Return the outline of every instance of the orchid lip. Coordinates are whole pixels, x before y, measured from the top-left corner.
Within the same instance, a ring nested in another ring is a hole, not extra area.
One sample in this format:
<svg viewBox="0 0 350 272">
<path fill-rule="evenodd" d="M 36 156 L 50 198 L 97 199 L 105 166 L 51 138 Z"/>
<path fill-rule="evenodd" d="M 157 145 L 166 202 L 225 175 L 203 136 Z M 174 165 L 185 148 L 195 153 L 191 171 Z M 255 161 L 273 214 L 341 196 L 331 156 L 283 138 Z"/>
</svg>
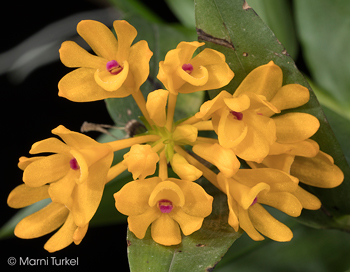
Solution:
<svg viewBox="0 0 350 272">
<path fill-rule="evenodd" d="M 108 62 L 107 61 L 106 68 L 112 75 L 116 75 L 120 73 L 123 69 L 123 68 L 116 60 L 112 60 Z"/>
<path fill-rule="evenodd" d="M 193 70 L 194 69 L 192 64 L 188 63 L 187 64 L 183 64 L 182 67 L 182 68 L 186 73 L 191 74 L 191 73 Z"/>
<path fill-rule="evenodd" d="M 236 118 L 234 119 L 241 120 L 243 119 L 243 114 L 244 113 L 240 112 L 233 111 L 231 109 L 230 113 Z"/>
<path fill-rule="evenodd" d="M 80 168 L 80 167 L 76 159 L 77 158 L 74 158 L 70 160 L 70 165 L 71 169 L 75 170 L 79 170 Z"/>
<path fill-rule="evenodd" d="M 172 211 L 173 207 L 173 205 L 171 201 L 165 199 L 158 201 L 158 206 L 161 212 L 164 213 L 170 213 Z"/>
</svg>

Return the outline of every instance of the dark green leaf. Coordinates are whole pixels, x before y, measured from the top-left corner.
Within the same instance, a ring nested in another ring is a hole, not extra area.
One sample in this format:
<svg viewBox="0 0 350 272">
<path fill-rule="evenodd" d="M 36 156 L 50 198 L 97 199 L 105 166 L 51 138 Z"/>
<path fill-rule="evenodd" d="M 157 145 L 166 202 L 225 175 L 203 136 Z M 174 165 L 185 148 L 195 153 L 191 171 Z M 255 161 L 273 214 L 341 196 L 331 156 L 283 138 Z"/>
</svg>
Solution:
<svg viewBox="0 0 350 272">
<path fill-rule="evenodd" d="M 309 113 L 315 116 L 319 119 L 321 125 L 319 130 L 313 138 L 319 143 L 321 150 L 331 155 L 334 159 L 336 164 L 343 170 L 345 177 L 343 184 L 333 189 L 321 189 L 315 188 L 313 192 L 320 198 L 328 213 L 332 215 L 350 214 L 350 203 L 349 199 L 350 191 L 350 169 L 345 159 L 339 144 L 336 139 L 314 94 L 306 80 L 296 67 L 294 62 L 272 32 L 249 6 L 242 0 L 196 0 L 196 22 L 200 40 L 206 41 L 206 46 L 220 51 L 226 55 L 227 61 L 231 68 L 235 73 L 235 77 L 224 89 L 233 93 L 248 73 L 258 66 L 263 65 L 272 60 L 282 69 L 284 77 L 283 84 L 298 83 L 310 89 L 310 101 L 305 105 L 294 110 L 296 111 Z M 220 90 L 210 92 L 211 97 L 215 96 Z"/>
</svg>

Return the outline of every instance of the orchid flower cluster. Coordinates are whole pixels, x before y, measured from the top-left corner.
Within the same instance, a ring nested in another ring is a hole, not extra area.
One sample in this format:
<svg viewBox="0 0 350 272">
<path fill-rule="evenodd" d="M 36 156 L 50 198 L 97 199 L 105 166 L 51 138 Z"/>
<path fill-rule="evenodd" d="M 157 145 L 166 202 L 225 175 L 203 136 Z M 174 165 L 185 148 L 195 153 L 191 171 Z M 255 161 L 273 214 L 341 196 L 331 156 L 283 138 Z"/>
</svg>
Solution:
<svg viewBox="0 0 350 272">
<path fill-rule="evenodd" d="M 310 114 L 297 112 L 283 113 L 282 110 L 296 108 L 309 102 L 309 90 L 298 84 L 282 85 L 283 76 L 281 68 L 272 62 L 258 67 L 249 73 L 233 94 L 223 90 L 214 98 L 203 103 L 198 112 L 193 116 L 174 122 L 177 95 L 222 88 L 235 78 L 222 53 L 206 48 L 195 56 L 195 51 L 205 43 L 195 42 L 180 42 L 176 49 L 170 50 L 159 64 L 158 78 L 165 88 L 151 91 L 146 100 L 139 88 L 149 76 L 149 61 L 153 54 L 144 40 L 132 44 L 138 31 L 126 21 L 118 20 L 113 23 L 116 36 L 104 25 L 96 21 L 87 20 L 78 23 L 77 32 L 90 46 L 96 55 L 91 54 L 71 40 L 61 44 L 60 55 L 62 63 L 68 67 L 77 68 L 62 78 L 58 85 L 60 96 L 76 102 L 83 102 L 132 96 L 143 114 L 143 121 L 148 131 L 139 135 L 106 143 L 100 143 L 83 134 L 71 131 L 61 125 L 51 131 L 63 140 L 53 137 L 37 142 L 30 149 L 29 154 L 53 153 L 47 156 L 21 157 L 18 165 L 23 171 L 23 184 L 15 188 L 8 197 L 8 205 L 14 208 L 22 208 L 44 199 L 52 199 L 47 206 L 21 220 L 15 228 L 15 235 L 21 238 L 35 238 L 59 229 L 43 247 L 50 252 L 61 250 L 72 243 L 79 244 L 86 234 L 88 226 L 100 203 L 106 183 L 113 180 L 126 170 L 131 173 L 133 179 L 114 194 L 116 210 L 128 216 L 129 230 L 142 240 L 149 226 L 154 241 L 162 245 L 169 246 L 181 243 L 182 235 L 187 236 L 200 229 L 204 219 L 211 214 L 213 199 L 196 181 L 202 176 L 227 195 L 228 223 L 236 232 L 241 228 L 254 240 L 264 240 L 263 235 L 277 241 L 289 241 L 293 235 L 290 229 L 270 215 L 263 205 L 271 206 L 293 217 L 300 216 L 302 209 L 318 210 L 322 205 L 318 198 L 302 188 L 299 183 L 325 188 L 337 187 L 343 180 L 343 173 L 334 163 L 332 157 L 320 150 L 318 144 L 310 138 L 320 127 L 318 119 Z M 122 161 L 112 166 L 114 151 L 130 148 Z M 213 131 L 217 137 L 212 138 L 200 136 L 201 131 Z M 241 161 L 245 161 L 252 169 L 241 169 Z M 176 175 L 172 177 L 167 174 L 170 166 Z"/>
</svg>

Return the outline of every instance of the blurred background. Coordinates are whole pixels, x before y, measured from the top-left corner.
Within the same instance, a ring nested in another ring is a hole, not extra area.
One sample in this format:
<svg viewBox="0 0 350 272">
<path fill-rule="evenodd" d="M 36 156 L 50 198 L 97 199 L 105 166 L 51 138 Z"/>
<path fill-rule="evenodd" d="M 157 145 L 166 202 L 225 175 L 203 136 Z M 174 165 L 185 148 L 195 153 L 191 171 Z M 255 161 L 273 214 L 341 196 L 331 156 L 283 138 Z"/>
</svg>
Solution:
<svg viewBox="0 0 350 272">
<path fill-rule="evenodd" d="M 195 36 L 193 0 L 163 1 L 154 1 L 63 0 L 59 1 L 8 1 L 2 11 L 1 21 L 0 66 L 0 87 L 3 104 L 1 108 L 2 124 L 1 142 L 5 149 L 2 153 L 3 187 L 0 191 L 0 207 L 1 211 L 0 228 L 18 211 L 8 207 L 6 203 L 7 196 L 13 188 L 22 183 L 22 171 L 16 168 L 19 156 L 27 156 L 32 143 L 52 136 L 51 130 L 61 124 L 71 130 L 78 131 L 84 121 L 106 124 L 113 124 L 103 101 L 88 103 L 74 103 L 58 96 L 57 82 L 70 70 L 60 63 L 57 51 L 64 40 L 82 41 L 76 33 L 76 24 L 83 19 L 99 20 L 111 28 L 113 21 L 120 18 L 132 8 L 139 15 L 145 10 L 156 16 L 162 24 L 182 24 Z M 336 135 L 349 161 L 350 125 L 350 53 L 350 6 L 348 0 L 320 0 L 296 1 L 268 0 L 248 0 L 248 3 L 270 27 L 296 62 L 297 67 L 308 77 L 329 119 L 334 126 Z M 237 241 L 215 271 L 345 271 L 350 268 L 349 254 L 350 250 L 350 235 L 342 232 L 309 229 L 293 221 L 289 224 L 294 227 L 295 237 L 292 242 L 282 245 L 268 240 L 254 244 L 245 235 Z M 8 267 L 7 260 L 10 257 L 46 258 L 51 256 L 73 258 L 79 257 L 79 266 L 94 269 L 104 265 L 110 265 L 119 271 L 128 271 L 126 247 L 126 223 L 101 227 L 91 227 L 83 241 L 79 246 L 72 245 L 60 252 L 49 254 L 42 247 L 52 234 L 32 240 L 24 240 L 14 237 L 0 240 L 1 256 L 0 267 Z M 89 132 L 89 136 L 96 138 L 99 133 Z M 119 5 L 122 9 L 116 9 L 114 4 Z"/>
</svg>

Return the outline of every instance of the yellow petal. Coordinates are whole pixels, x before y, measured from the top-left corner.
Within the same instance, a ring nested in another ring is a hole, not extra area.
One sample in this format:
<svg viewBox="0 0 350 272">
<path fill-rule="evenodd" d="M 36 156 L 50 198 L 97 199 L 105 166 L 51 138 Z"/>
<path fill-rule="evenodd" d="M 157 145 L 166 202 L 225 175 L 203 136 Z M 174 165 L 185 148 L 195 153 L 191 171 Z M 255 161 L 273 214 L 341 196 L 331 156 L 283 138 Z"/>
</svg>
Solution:
<svg viewBox="0 0 350 272">
<path fill-rule="evenodd" d="M 45 156 L 38 156 L 30 158 L 28 158 L 24 156 L 23 156 L 19 158 L 18 166 L 21 170 L 25 170 L 29 164 L 30 165 L 33 162 L 45 158 Z"/>
<path fill-rule="evenodd" d="M 294 161 L 295 156 L 293 155 L 286 154 L 283 154 L 279 155 L 270 155 L 265 158 L 262 162 L 262 166 L 264 166 L 268 168 L 278 169 L 283 171 L 284 172 L 289 174 L 291 166 Z M 249 165 L 251 165 L 250 162 Z"/>
<path fill-rule="evenodd" d="M 114 60 L 117 54 L 118 45 L 117 41 L 115 37 L 108 27 L 101 23 L 96 21 L 90 20 L 84 20 L 79 22 L 77 26 L 77 31 L 82 38 L 89 44 L 92 49 L 97 55 L 102 57 L 108 60 Z"/>
<path fill-rule="evenodd" d="M 276 142 L 272 144 L 270 148 L 269 155 L 273 155 L 286 154 L 301 156 L 306 157 L 313 157 L 317 155 L 319 151 L 319 145 L 314 141 L 310 139 L 305 139 L 307 140 L 295 143 L 293 143 L 287 144 L 289 143 L 281 144 Z"/>
<path fill-rule="evenodd" d="M 179 59 L 181 63 L 187 63 L 191 60 L 194 53 L 197 48 L 204 45 L 206 43 L 201 43 L 197 41 L 192 41 L 194 42 L 181 42 L 177 45 L 176 49 L 180 49 L 181 50 L 179 54 Z"/>
<path fill-rule="evenodd" d="M 97 69 L 99 68 L 106 67 L 107 60 L 98 56 L 93 55 L 89 53 L 84 49 L 74 42 L 72 41 L 66 41 L 64 42 L 63 42 L 60 49 L 59 50 L 61 62 L 66 66 L 69 67 L 80 67 L 93 68 Z"/>
<path fill-rule="evenodd" d="M 203 173 L 198 169 L 194 166 L 188 163 L 186 159 L 179 154 L 177 153 L 173 155 L 173 157 L 171 163 L 172 168 L 177 175 L 183 180 L 191 181 L 195 181 L 201 177 Z"/>
<path fill-rule="evenodd" d="M 226 148 L 232 148 L 236 146 L 242 142 L 246 136 L 248 132 L 248 127 L 244 121 L 235 119 L 228 109 L 224 109 L 221 114 L 221 115 L 217 130 L 218 138 L 220 145 Z M 216 115 L 215 118 L 213 116 L 213 123 L 216 123 Z"/>
<path fill-rule="evenodd" d="M 105 90 L 96 83 L 94 76 L 96 69 L 88 68 L 79 68 L 67 74 L 59 81 L 58 85 L 59 91 L 58 95 L 66 98 L 72 101 L 77 102 L 86 102 L 93 101 L 102 100 L 106 98 L 117 97 L 125 97 L 130 94 L 128 90 L 120 89 L 116 92 L 109 92 Z"/>
<path fill-rule="evenodd" d="M 96 211 L 100 203 L 102 196 L 107 177 L 107 173 L 111 164 L 112 160 L 112 156 L 107 156 L 105 157 L 89 167 L 89 176 L 85 182 L 76 186 L 75 187 L 72 194 L 72 197 L 74 201 L 72 206 L 71 211 L 74 217 L 74 221 L 77 226 L 82 227 L 89 223 Z"/>
<path fill-rule="evenodd" d="M 307 139 L 314 135 L 319 128 L 320 124 L 317 118 L 309 114 L 305 113 L 287 113 L 273 118 L 276 125 L 277 142 L 282 143 L 294 143 L 302 141 Z"/>
<path fill-rule="evenodd" d="M 321 151 L 314 157 L 312 158 L 301 157 L 297 156 L 294 161 L 291 168 L 291 175 L 296 176 L 301 182 L 312 186 L 324 188 L 332 188 L 337 186 L 341 184 L 344 179 L 344 175 L 340 168 L 334 165 L 334 161 L 332 157 L 325 153 Z"/>
<path fill-rule="evenodd" d="M 181 235 L 179 226 L 170 216 L 166 214 L 162 214 L 159 218 L 152 223 L 151 230 L 151 234 L 154 241 L 162 245 L 168 246 L 175 245 L 181 243 Z"/>
<path fill-rule="evenodd" d="M 158 208 L 154 207 L 150 208 L 148 205 L 148 209 L 143 213 L 138 215 L 133 215 L 128 217 L 128 226 L 130 231 L 134 233 L 137 238 L 142 239 L 143 239 L 148 228 L 151 223 L 153 222 L 162 215 Z"/>
<path fill-rule="evenodd" d="M 129 72 L 133 75 L 133 79 L 134 89 L 138 90 L 141 85 L 147 80 L 149 73 L 149 62 L 153 54 L 150 50 L 146 41 L 142 40 L 133 45 L 130 49 L 129 58 L 128 57 L 129 67 Z"/>
<path fill-rule="evenodd" d="M 201 217 L 205 217 L 211 214 L 212 208 L 213 197 L 207 194 L 201 186 L 196 183 L 182 180 L 174 179 L 168 179 L 176 184 L 180 187 L 185 198 L 185 203 L 183 207 L 182 205 L 182 210 L 187 214 L 192 216 Z"/>
<path fill-rule="evenodd" d="M 56 181 L 60 179 L 66 175 L 70 169 L 70 165 L 69 162 L 70 158 L 68 156 L 60 154 L 54 154 L 49 156 L 33 162 L 27 166 L 23 174 L 23 180 L 28 186 L 33 187 L 38 187 L 43 185 L 49 183 Z"/>
<path fill-rule="evenodd" d="M 229 179 L 226 181 L 224 180 L 227 178 L 221 173 L 218 174 L 218 179 L 217 179 L 220 186 L 220 187 L 224 187 L 226 182 L 229 185 L 229 191 L 225 193 L 228 194 L 244 209 L 248 209 L 250 207 L 254 200 L 260 192 L 264 191 L 268 191 L 271 187 L 267 184 L 262 182 L 258 183 L 251 187 L 249 187 L 241 183 L 236 181 L 234 177 Z"/>
<path fill-rule="evenodd" d="M 56 138 L 49 138 L 35 143 L 33 144 L 30 151 L 28 152 L 31 154 L 35 154 L 47 152 L 54 153 L 67 153 L 70 151 L 70 147 L 69 147 L 61 141 Z"/>
<path fill-rule="evenodd" d="M 293 238 L 293 234 L 291 230 L 285 225 L 280 222 L 271 216 L 260 204 L 257 203 L 252 206 L 248 210 L 250 218 L 254 226 L 259 232 L 273 240 L 283 242 L 289 241 Z"/>
<path fill-rule="evenodd" d="M 272 98 L 270 102 L 276 107 L 280 110 L 295 108 L 296 108 L 305 104 L 309 101 L 310 93 L 309 95 L 309 90 L 305 87 L 298 84 L 288 84 L 279 89 L 275 96 Z"/>
<path fill-rule="evenodd" d="M 79 173 L 75 173 L 75 171 L 74 170 L 70 170 L 68 174 L 57 182 L 50 184 L 49 191 L 50 196 L 53 202 L 58 202 L 64 204 L 67 208 L 71 209 L 73 200 L 72 195 L 73 190 L 76 184 L 76 181 L 79 177 Z"/>
<path fill-rule="evenodd" d="M 226 105 L 230 110 L 238 112 L 241 112 L 248 109 L 250 106 L 250 99 L 247 95 L 243 94 L 237 97 L 225 98 L 224 97 L 224 101 Z"/>
<path fill-rule="evenodd" d="M 121 72 L 116 75 L 111 74 L 111 73 L 104 68 L 102 70 L 100 69 L 96 70 L 94 74 L 94 78 L 96 82 L 100 87 L 106 91 L 111 92 L 115 92 L 113 96 L 114 98 L 118 91 L 124 83 L 128 76 L 129 70 L 129 65 L 128 61 L 125 61 L 121 63 L 121 64 L 123 68 Z M 128 95 L 131 93 L 125 94 L 126 93 L 122 92 L 116 97 L 124 97 Z"/>
<path fill-rule="evenodd" d="M 283 74 L 281 68 L 273 63 L 271 60 L 268 64 L 260 66 L 251 71 L 242 82 L 237 89 L 234 94 L 235 97 L 247 92 L 252 92 L 256 94 L 265 96 L 269 102 L 275 95 L 282 85 Z"/>
<path fill-rule="evenodd" d="M 174 206 L 178 206 L 182 207 L 185 203 L 185 198 L 184 194 L 179 186 L 175 183 L 171 181 L 167 180 L 168 181 L 163 181 L 157 184 L 154 188 L 149 198 L 148 204 L 152 207 L 156 205 L 160 200 L 168 200 L 172 202 Z"/>
<path fill-rule="evenodd" d="M 250 217 L 250 213 L 248 213 L 248 210 L 244 210 L 240 205 L 239 207 L 239 218 L 240 226 L 247 234 L 250 238 L 256 241 L 260 241 L 265 239 L 264 238 L 255 228 L 255 226 L 252 222 Z M 256 202 L 256 204 L 254 206 L 258 204 Z"/>
<path fill-rule="evenodd" d="M 196 86 L 202 86 L 207 83 L 208 79 L 208 71 L 205 67 L 201 66 L 197 67 L 189 74 L 180 67 L 177 68 L 176 72 L 179 77 L 184 81 L 191 85 Z"/>
<path fill-rule="evenodd" d="M 50 197 L 48 193 L 48 189 L 49 187 L 48 185 L 44 185 L 40 187 L 30 187 L 25 184 L 21 184 L 12 190 L 9 195 L 7 201 L 7 203 L 10 207 L 15 208 L 22 208 L 30 205 L 42 200 Z"/>
<path fill-rule="evenodd" d="M 118 211 L 126 215 L 132 216 L 141 214 L 145 212 L 149 209 L 148 201 L 151 194 L 156 185 L 162 180 L 158 177 L 155 177 L 140 181 L 134 181 L 130 182 L 123 186 L 121 190 L 114 194 L 115 201 L 115 205 Z"/>
<path fill-rule="evenodd" d="M 60 229 L 45 243 L 44 247 L 47 251 L 51 253 L 62 249 L 70 245 L 73 241 L 73 234 L 77 227 L 74 223 L 72 214 L 69 214 L 66 221 Z"/>
<path fill-rule="evenodd" d="M 267 168 L 260 168 L 256 169 L 239 169 L 233 178 L 237 181 L 247 186 L 252 187 L 259 183 L 265 183 L 269 185 L 271 192 L 276 191 L 282 191 L 293 192 L 297 189 L 298 183 L 298 179 L 280 170 Z"/>
<path fill-rule="evenodd" d="M 226 98 L 232 98 L 232 95 L 226 91 L 221 91 L 214 99 L 204 102 L 200 108 L 200 112 L 199 112 L 194 115 L 198 118 L 202 118 L 204 120 L 208 120 L 213 114 L 213 113 L 226 107 L 226 103 L 225 105 L 224 100 Z"/>
<path fill-rule="evenodd" d="M 59 203 L 52 202 L 42 209 L 26 217 L 19 222 L 16 227 L 14 231 L 15 235 L 20 238 L 27 239 L 36 238 L 44 235 L 49 233 L 53 231 L 59 227 L 65 222 L 67 217 L 69 213 L 68 209 L 63 205 Z"/>
<path fill-rule="evenodd" d="M 88 228 L 88 224 L 86 224 L 86 226 L 81 227 L 77 227 L 75 231 L 74 232 L 73 236 L 73 240 L 76 245 L 80 244 L 80 243 L 85 236 L 87 232 Z"/>
<path fill-rule="evenodd" d="M 228 201 L 229 215 L 228 219 L 228 223 L 237 233 L 239 229 L 239 227 L 238 212 L 239 208 L 237 203 L 229 193 L 227 196 Z M 227 186 L 228 188 L 228 183 Z"/>
<path fill-rule="evenodd" d="M 80 149 L 92 146 L 100 146 L 102 145 L 91 138 L 83 134 L 77 132 L 71 131 L 63 126 L 61 125 L 52 130 L 52 133 L 57 135 L 61 138 L 62 138 L 64 142 L 68 145 L 77 149 Z"/>
<path fill-rule="evenodd" d="M 234 175 L 240 167 L 240 163 L 237 158 L 235 154 L 231 149 L 227 149 L 223 147 L 218 144 L 208 144 L 198 144 L 193 147 L 193 152 L 207 161 L 215 165 L 226 177 L 230 177 Z"/>
<path fill-rule="evenodd" d="M 297 190 L 294 192 L 292 194 L 297 197 L 301 204 L 302 204 L 303 208 L 311 210 L 316 210 L 321 208 L 321 201 L 315 196 L 303 189 L 302 187 L 298 186 Z"/>
<path fill-rule="evenodd" d="M 175 207 L 171 214 L 168 215 L 179 224 L 182 231 L 184 235 L 189 235 L 198 230 L 201 228 L 204 219 L 203 217 L 199 217 L 193 216 L 186 214 L 183 210 Z"/>
<path fill-rule="evenodd" d="M 258 198 L 258 202 L 262 204 L 268 205 L 277 209 L 291 216 L 295 217 L 300 216 L 303 207 L 298 198 L 293 195 L 293 193 L 285 192 L 263 192 L 259 194 Z"/>
<path fill-rule="evenodd" d="M 157 126 L 162 127 L 165 125 L 166 121 L 166 106 L 169 93 L 167 90 L 159 89 L 149 93 L 147 98 L 146 107 L 151 119 L 154 121 Z"/>
<path fill-rule="evenodd" d="M 130 48 L 133 41 L 137 35 L 137 30 L 125 20 L 118 20 L 114 21 L 113 26 L 117 35 L 118 43 L 117 60 L 121 62 L 122 62 L 128 59 L 129 55 Z"/>
<path fill-rule="evenodd" d="M 194 126 L 187 124 L 183 125 L 180 125 L 176 127 L 173 133 L 173 140 L 178 143 L 192 143 L 196 141 L 198 133 L 198 129 Z"/>
</svg>

